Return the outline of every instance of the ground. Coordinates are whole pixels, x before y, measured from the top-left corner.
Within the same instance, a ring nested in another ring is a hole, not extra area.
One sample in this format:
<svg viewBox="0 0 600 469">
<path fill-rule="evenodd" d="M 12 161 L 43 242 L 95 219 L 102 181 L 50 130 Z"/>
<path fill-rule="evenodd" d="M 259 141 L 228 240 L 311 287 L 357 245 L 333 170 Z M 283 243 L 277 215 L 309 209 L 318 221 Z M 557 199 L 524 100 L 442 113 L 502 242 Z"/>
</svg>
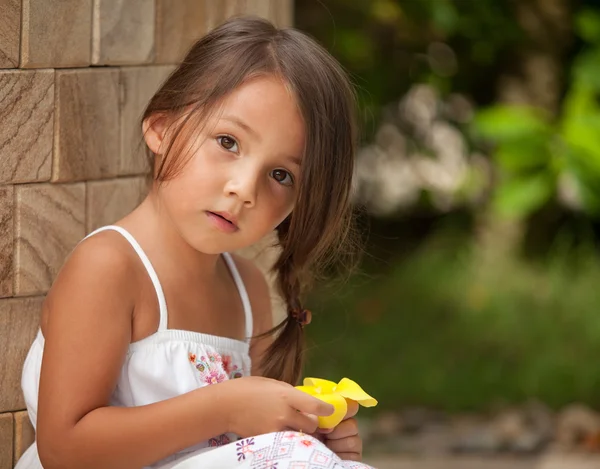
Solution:
<svg viewBox="0 0 600 469">
<path fill-rule="evenodd" d="M 600 456 L 582 455 L 560 455 L 556 454 L 532 458 L 512 458 L 508 457 L 496 458 L 470 457 L 433 457 L 421 458 L 372 456 L 365 458 L 365 462 L 372 465 L 378 469 L 596 469 L 600 468 Z"/>
</svg>

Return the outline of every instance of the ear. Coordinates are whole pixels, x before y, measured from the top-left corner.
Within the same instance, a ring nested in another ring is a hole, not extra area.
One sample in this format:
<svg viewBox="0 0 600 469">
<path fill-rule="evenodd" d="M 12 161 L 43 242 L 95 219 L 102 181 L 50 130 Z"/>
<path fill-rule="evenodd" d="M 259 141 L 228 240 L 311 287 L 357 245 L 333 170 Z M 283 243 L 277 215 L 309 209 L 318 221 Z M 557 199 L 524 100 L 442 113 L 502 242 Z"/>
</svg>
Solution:
<svg viewBox="0 0 600 469">
<path fill-rule="evenodd" d="M 156 155 L 161 155 L 167 147 L 165 138 L 169 125 L 169 121 L 166 114 L 154 114 L 143 121 L 142 127 L 144 139 L 149 149 Z"/>
</svg>

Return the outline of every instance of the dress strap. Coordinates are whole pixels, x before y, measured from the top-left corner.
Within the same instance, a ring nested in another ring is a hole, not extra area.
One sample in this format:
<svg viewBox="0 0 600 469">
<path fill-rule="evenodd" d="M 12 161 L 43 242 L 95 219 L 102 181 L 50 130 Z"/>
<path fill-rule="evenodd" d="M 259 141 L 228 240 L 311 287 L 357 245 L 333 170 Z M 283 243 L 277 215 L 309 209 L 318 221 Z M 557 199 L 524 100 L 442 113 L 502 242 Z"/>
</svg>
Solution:
<svg viewBox="0 0 600 469">
<path fill-rule="evenodd" d="M 133 236 L 126 230 L 119 226 L 113 225 L 109 225 L 100 228 L 87 235 L 84 239 L 86 239 L 100 232 L 110 230 L 118 232 L 130 243 L 142 262 L 152 282 L 155 289 L 159 305 L 159 311 L 160 317 L 158 331 L 167 330 L 168 320 L 168 315 L 165 297 L 159 280 L 155 270 L 142 248 Z"/>
<path fill-rule="evenodd" d="M 246 335 L 246 341 L 249 342 L 253 334 L 253 316 L 249 297 L 246 288 L 232 256 L 228 253 L 223 253 L 223 258 L 224 258 L 233 278 L 242 301 L 245 315 Z"/>
</svg>

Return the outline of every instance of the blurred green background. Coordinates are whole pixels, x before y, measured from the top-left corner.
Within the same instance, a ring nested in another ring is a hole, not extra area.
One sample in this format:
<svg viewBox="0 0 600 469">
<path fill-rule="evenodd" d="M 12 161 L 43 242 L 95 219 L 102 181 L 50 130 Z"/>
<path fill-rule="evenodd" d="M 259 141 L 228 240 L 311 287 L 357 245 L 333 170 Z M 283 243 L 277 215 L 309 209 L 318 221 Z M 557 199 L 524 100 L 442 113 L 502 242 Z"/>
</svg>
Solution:
<svg viewBox="0 0 600 469">
<path fill-rule="evenodd" d="M 600 408 L 600 258 L 598 247 L 600 232 L 600 1 L 586 0 L 296 0 L 296 26 L 311 34 L 332 51 L 350 73 L 358 90 L 363 134 L 357 161 L 355 203 L 362 210 L 358 222 L 367 232 L 364 259 L 351 279 L 318 289 L 309 300 L 316 316 L 308 331 L 310 348 L 307 374 L 336 380 L 346 376 L 355 379 L 380 400 L 379 411 L 420 404 L 448 411 L 483 410 L 496 403 L 519 403 L 535 397 L 556 408 L 576 400 Z"/>
</svg>

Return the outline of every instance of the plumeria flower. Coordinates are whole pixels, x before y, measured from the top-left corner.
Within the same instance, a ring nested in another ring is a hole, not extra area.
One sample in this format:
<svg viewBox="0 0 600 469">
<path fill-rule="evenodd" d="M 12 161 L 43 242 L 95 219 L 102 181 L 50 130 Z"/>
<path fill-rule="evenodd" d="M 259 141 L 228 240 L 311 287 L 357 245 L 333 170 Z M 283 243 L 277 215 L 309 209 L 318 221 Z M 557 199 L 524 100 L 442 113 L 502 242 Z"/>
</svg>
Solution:
<svg viewBox="0 0 600 469">
<path fill-rule="evenodd" d="M 343 420 L 347 413 L 347 400 L 352 400 L 365 407 L 372 407 L 377 405 L 377 400 L 369 395 L 355 382 L 347 378 L 343 378 L 339 383 L 317 378 L 305 378 L 302 386 L 297 386 L 296 388 L 317 398 L 333 405 L 335 410 L 332 415 L 324 417 L 318 417 L 319 424 L 319 428 L 324 429 L 329 429 L 334 428 Z"/>
</svg>

